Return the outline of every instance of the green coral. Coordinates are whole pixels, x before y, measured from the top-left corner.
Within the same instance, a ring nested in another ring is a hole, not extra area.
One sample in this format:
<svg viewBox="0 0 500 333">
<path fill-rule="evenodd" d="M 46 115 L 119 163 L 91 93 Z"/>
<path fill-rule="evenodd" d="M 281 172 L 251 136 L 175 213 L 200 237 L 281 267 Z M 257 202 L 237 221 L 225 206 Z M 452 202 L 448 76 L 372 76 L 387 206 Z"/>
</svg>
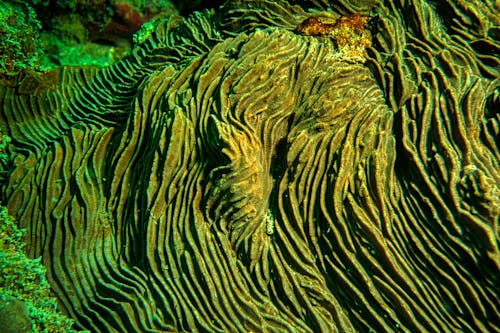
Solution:
<svg viewBox="0 0 500 333">
<path fill-rule="evenodd" d="M 0 1 L 0 75 L 12 76 L 17 74 L 26 69 L 36 68 L 41 54 L 40 42 L 38 33 L 41 27 L 41 23 L 37 20 L 35 12 L 30 6 L 21 1 L 9 0 L 11 1 Z"/>
<path fill-rule="evenodd" d="M 9 171 L 11 164 L 12 166 L 10 157 L 8 153 L 6 153 L 7 147 L 11 140 L 9 136 L 2 134 L 6 131 L 4 129 L 1 125 L 0 128 L 0 184 L 4 184 L 7 179 L 8 169 Z"/>
<path fill-rule="evenodd" d="M 154 19 L 152 20 L 147 22 L 143 24 L 139 30 L 133 35 L 133 42 L 136 44 L 141 44 L 145 41 L 150 37 L 154 30 L 155 25 L 155 21 Z"/>
<path fill-rule="evenodd" d="M 8 156 L 5 152 L 7 145 L 11 140 L 9 136 L 3 135 L 1 129 L 0 130 L 0 162 L 4 162 L 8 161 Z"/>
<path fill-rule="evenodd" d="M 0 332 L 26 332 L 26 326 L 31 327 L 31 332 L 77 332 L 72 329 L 73 321 L 56 311 L 56 299 L 49 297 L 50 287 L 45 276 L 46 270 L 41 263 L 41 258 L 33 259 L 28 259 L 22 251 L 24 245 L 21 239 L 24 230 L 18 229 L 15 221 L 7 212 L 6 207 L 0 206 Z"/>
<path fill-rule="evenodd" d="M 58 16 L 51 24 L 51 30 L 41 32 L 41 39 L 43 47 L 47 52 L 40 62 L 40 68 L 44 70 L 53 69 L 62 66 L 83 66 L 87 65 L 101 67 L 109 66 L 125 55 L 128 51 L 129 46 L 116 43 L 116 45 L 106 45 L 94 43 L 89 40 L 87 30 L 79 15 L 68 14 L 63 16 Z"/>
</svg>

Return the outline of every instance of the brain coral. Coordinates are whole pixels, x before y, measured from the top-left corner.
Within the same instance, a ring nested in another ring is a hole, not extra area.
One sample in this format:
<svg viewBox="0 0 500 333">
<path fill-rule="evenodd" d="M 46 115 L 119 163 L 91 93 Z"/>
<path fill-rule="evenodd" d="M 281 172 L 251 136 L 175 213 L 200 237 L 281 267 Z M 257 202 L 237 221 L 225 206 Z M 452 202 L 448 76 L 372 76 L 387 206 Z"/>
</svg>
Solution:
<svg viewBox="0 0 500 333">
<path fill-rule="evenodd" d="M 339 1 L 240 1 L 228 1 L 220 8 L 159 21 L 150 37 L 137 46 L 129 57 L 107 69 L 65 68 L 41 77 L 25 76 L 0 88 L 1 119 L 11 138 L 9 175 L 2 197 L 27 230 L 30 255 L 43 257 L 50 281 L 63 307 L 81 328 L 102 332 L 200 331 L 205 332 L 495 332 L 500 330 L 499 302 L 500 126 L 499 2 L 491 1 Z M 296 27 L 319 13 L 329 18 L 328 29 L 345 24 L 350 16 L 369 15 L 372 43 L 363 56 L 343 52 L 332 36 L 297 33 Z"/>
</svg>

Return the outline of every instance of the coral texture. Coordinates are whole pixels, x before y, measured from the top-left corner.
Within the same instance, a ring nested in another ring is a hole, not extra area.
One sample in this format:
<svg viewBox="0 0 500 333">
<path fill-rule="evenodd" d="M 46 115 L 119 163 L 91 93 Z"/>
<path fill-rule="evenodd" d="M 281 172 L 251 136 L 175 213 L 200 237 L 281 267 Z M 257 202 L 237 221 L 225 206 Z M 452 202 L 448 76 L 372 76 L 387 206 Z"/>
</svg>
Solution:
<svg viewBox="0 0 500 333">
<path fill-rule="evenodd" d="M 40 59 L 41 54 L 39 36 L 40 22 L 37 20 L 36 15 L 32 8 L 20 1 L 12 0 L 0 1 L 0 77 L 17 75 L 24 70 L 36 67 Z"/>
<path fill-rule="evenodd" d="M 16 221 L 8 215 L 6 207 L 0 206 L 0 333 L 15 333 L 60 332 L 75 333 L 76 331 L 71 328 L 73 321 L 57 311 L 55 298 L 49 296 L 50 288 L 45 276 L 46 271 L 41 262 L 41 258 L 35 259 L 27 258 L 22 250 L 24 243 L 20 240 L 24 230 L 18 229 Z M 0 153 L 3 149 L 0 143 Z"/>
<path fill-rule="evenodd" d="M 0 88 L 1 120 L 12 139 L 8 182 L 2 187 L 4 200 L 26 229 L 29 254 L 42 257 L 52 286 L 63 307 L 79 326 L 95 332 L 157 332 L 161 331 L 242 332 L 490 332 L 500 331 L 499 299 L 500 131 L 500 79 L 498 1 L 440 1 L 432 5 L 422 0 L 378 1 L 240 1 L 227 1 L 221 8 L 197 12 L 186 18 L 159 19 L 127 58 L 106 69 L 76 68 L 47 73 L 44 77 L 27 76 Z M 342 49 L 350 45 L 365 54 L 352 57 Z M 303 29 L 313 23 L 315 17 L 323 33 Z M 371 47 L 367 40 L 365 22 L 371 28 Z"/>
</svg>

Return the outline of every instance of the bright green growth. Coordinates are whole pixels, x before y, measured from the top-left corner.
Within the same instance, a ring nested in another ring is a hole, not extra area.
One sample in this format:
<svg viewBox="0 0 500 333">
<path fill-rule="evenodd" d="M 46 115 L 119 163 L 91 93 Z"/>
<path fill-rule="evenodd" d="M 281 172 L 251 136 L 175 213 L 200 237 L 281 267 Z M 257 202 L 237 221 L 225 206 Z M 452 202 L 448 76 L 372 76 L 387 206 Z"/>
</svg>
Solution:
<svg viewBox="0 0 500 333">
<path fill-rule="evenodd" d="M 56 302 L 54 298 L 49 297 L 50 287 L 45 276 L 46 270 L 41 263 L 41 258 L 35 259 L 28 259 L 22 251 L 24 245 L 21 240 L 23 230 L 18 229 L 13 217 L 9 216 L 5 207 L 0 206 L 0 332 L 9 333 L 26 332 L 27 328 L 33 332 L 77 332 L 71 328 L 73 321 L 56 311 Z"/>
<path fill-rule="evenodd" d="M 104 45 L 91 42 L 85 40 L 81 42 L 74 42 L 62 34 L 58 34 L 56 29 L 49 32 L 44 32 L 42 35 L 43 46 L 47 53 L 42 59 L 40 63 L 40 70 L 46 70 L 53 69 L 62 66 L 88 66 L 105 67 L 111 65 L 121 58 L 125 56 L 128 52 L 129 45 L 125 44 L 116 46 L 110 45 Z"/>
<path fill-rule="evenodd" d="M 143 24 L 139 30 L 133 35 L 133 40 L 134 44 L 138 45 L 141 44 L 150 37 L 153 32 L 155 28 L 155 24 L 154 19 L 152 20 L 147 22 Z"/>
<path fill-rule="evenodd" d="M 3 134 L 4 130 L 2 126 L 0 126 L 0 184 L 4 184 L 6 180 L 7 174 L 10 167 L 11 161 L 9 156 L 6 152 L 8 144 L 10 143 L 11 139 L 9 136 Z"/>
<path fill-rule="evenodd" d="M 10 76 L 15 75 L 25 69 L 36 68 L 41 54 L 40 43 L 38 33 L 41 27 L 40 23 L 37 19 L 34 10 L 22 1 L 17 1 L 11 0 L 9 1 L 0 1 L 0 75 L 5 75 Z"/>
<path fill-rule="evenodd" d="M 7 145 L 11 140 L 11 138 L 5 135 L 3 135 L 1 129 L 0 132 L 0 163 L 5 162 L 6 162 L 9 160 L 8 156 L 5 152 Z"/>
<path fill-rule="evenodd" d="M 41 33 L 41 41 L 46 54 L 42 57 L 40 69 L 44 70 L 56 68 L 62 66 L 87 66 L 105 67 L 114 63 L 128 53 L 130 46 L 125 40 L 118 40 L 108 45 L 96 43 L 89 40 L 87 28 L 86 28 L 79 15 L 71 14 L 61 16 L 51 24 L 51 29 Z"/>
</svg>

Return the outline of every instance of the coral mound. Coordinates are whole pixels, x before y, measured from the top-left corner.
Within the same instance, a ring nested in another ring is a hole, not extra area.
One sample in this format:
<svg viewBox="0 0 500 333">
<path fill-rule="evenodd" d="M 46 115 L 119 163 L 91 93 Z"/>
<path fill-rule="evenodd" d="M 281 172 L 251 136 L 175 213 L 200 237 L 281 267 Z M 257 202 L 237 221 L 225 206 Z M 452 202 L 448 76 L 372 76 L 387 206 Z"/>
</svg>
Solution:
<svg viewBox="0 0 500 333">
<path fill-rule="evenodd" d="M 0 119 L 11 139 L 2 198 L 26 230 L 27 250 L 32 257 L 42 256 L 52 288 L 62 306 L 79 327 L 95 332 L 490 332 L 500 331 L 499 276 L 500 157 L 499 136 L 500 43 L 495 32 L 495 2 L 478 2 L 474 8 L 462 1 L 441 1 L 435 6 L 423 1 L 240 1 L 184 17 L 174 16 L 156 21 L 126 58 L 107 68 L 66 68 L 37 77 L 27 76 L 0 88 Z M 322 17 L 321 26 L 311 27 L 311 18 Z"/>
</svg>

